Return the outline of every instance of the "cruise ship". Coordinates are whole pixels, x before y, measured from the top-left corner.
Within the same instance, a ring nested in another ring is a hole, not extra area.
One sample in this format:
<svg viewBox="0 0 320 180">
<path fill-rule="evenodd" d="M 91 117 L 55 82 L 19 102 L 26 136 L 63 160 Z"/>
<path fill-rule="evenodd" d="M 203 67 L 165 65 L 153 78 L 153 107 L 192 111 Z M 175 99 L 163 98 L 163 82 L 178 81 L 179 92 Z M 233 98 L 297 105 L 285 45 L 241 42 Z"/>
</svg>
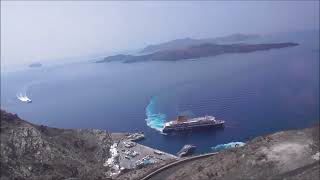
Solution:
<svg viewBox="0 0 320 180">
<path fill-rule="evenodd" d="M 168 133 L 178 131 L 190 130 L 195 129 L 202 128 L 206 128 L 223 127 L 224 125 L 224 121 L 220 120 L 216 120 L 215 117 L 211 116 L 207 116 L 190 119 L 189 119 L 185 116 L 178 116 L 176 120 L 165 123 L 165 124 L 162 131 L 164 133 Z"/>
</svg>

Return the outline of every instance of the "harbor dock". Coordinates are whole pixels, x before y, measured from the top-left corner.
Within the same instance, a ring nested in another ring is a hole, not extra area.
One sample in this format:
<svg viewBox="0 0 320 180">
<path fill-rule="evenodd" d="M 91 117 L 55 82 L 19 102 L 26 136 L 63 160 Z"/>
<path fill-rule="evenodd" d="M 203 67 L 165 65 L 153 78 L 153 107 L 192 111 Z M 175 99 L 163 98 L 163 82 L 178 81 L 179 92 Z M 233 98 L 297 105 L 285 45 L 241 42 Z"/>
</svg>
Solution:
<svg viewBox="0 0 320 180">
<path fill-rule="evenodd" d="M 111 170 L 107 173 L 109 177 L 117 177 L 121 172 L 131 170 L 138 169 L 146 167 L 150 165 L 162 164 L 170 161 L 178 159 L 178 157 L 174 155 L 149 147 L 142 145 L 135 141 L 141 141 L 144 137 L 143 133 L 135 133 L 131 134 L 127 133 L 112 133 L 111 137 L 114 143 L 110 149 L 110 153 L 112 156 L 106 161 L 105 166 L 108 166 Z"/>
</svg>

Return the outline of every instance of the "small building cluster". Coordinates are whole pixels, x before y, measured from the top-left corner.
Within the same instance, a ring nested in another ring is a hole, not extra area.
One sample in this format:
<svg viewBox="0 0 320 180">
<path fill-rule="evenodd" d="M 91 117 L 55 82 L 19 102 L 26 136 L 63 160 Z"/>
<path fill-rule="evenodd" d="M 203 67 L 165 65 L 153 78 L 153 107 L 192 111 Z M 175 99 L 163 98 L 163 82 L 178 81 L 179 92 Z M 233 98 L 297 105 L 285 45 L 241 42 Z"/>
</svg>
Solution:
<svg viewBox="0 0 320 180">
<path fill-rule="evenodd" d="M 107 159 L 105 163 L 103 164 L 105 167 L 109 167 L 110 169 L 111 170 L 106 173 L 106 176 L 111 177 L 117 176 L 121 171 L 122 169 L 119 164 L 119 154 L 117 148 L 117 143 L 114 143 L 110 148 L 109 152 L 110 150 L 111 157 Z"/>
</svg>

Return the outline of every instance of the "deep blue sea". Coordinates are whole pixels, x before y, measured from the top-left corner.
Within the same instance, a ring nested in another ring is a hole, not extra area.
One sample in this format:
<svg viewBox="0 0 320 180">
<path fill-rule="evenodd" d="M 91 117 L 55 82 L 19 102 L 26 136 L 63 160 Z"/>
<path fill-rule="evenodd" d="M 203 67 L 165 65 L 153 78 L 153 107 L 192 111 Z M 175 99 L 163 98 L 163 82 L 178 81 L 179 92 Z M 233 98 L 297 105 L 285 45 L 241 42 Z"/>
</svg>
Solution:
<svg viewBox="0 0 320 180">
<path fill-rule="evenodd" d="M 42 68 L 28 68 L 14 72 L 1 72 L 1 108 L 7 111 L 16 113 L 22 118 L 34 123 L 63 128 L 94 128 L 103 129 L 114 132 L 125 132 L 144 131 L 147 138 L 140 143 L 174 154 L 185 144 L 193 144 L 197 146 L 196 153 L 210 152 L 212 146 L 230 142 L 245 141 L 254 137 L 281 130 L 308 127 L 319 121 L 319 34 L 314 32 L 304 33 L 279 34 L 260 39 L 259 42 L 279 42 L 288 41 L 300 43 L 299 46 L 287 48 L 243 54 L 231 54 L 193 60 L 188 60 L 173 62 L 146 62 L 126 64 L 117 62 L 111 63 L 97 64 L 87 61 L 47 67 L 44 63 Z M 164 122 L 175 119 L 180 113 L 192 117 L 211 115 L 227 122 L 224 129 L 200 131 L 171 135 L 163 135 L 158 130 Z M 33 102 L 28 104 L 20 102 L 16 96 L 20 94 L 26 94 Z"/>
</svg>

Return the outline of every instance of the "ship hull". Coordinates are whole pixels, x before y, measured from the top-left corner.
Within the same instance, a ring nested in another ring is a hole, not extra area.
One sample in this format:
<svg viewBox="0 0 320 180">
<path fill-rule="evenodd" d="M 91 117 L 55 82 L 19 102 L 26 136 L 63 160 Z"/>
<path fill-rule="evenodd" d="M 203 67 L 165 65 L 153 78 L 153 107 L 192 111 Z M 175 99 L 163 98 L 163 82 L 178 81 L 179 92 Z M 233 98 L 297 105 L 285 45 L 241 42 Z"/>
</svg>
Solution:
<svg viewBox="0 0 320 180">
<path fill-rule="evenodd" d="M 221 128 L 224 127 L 224 123 L 220 123 L 218 124 L 214 124 L 206 125 L 200 126 L 202 125 L 194 126 L 190 126 L 176 127 L 170 128 L 172 127 L 166 127 L 161 131 L 164 133 L 169 133 L 178 132 L 194 130 L 207 129 Z"/>
</svg>

